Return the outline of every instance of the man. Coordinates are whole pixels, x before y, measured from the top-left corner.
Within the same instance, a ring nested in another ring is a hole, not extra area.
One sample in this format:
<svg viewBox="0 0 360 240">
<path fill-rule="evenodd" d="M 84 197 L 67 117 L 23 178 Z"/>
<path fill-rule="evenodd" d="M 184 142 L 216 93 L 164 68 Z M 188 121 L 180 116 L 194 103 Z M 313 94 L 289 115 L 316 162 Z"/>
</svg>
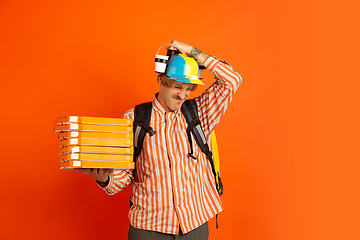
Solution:
<svg viewBox="0 0 360 240">
<path fill-rule="evenodd" d="M 222 204 L 216 189 L 215 181 L 209 161 L 196 144 L 193 148 L 196 159 L 191 158 L 188 154 L 190 149 L 186 132 L 187 123 L 180 109 L 182 105 L 196 87 L 190 80 L 197 77 L 173 79 L 164 74 L 160 74 L 158 78 L 160 90 L 155 96 L 151 116 L 150 125 L 156 133 L 154 136 L 146 135 L 142 150 L 136 162 L 137 169 L 135 178 L 132 170 L 79 169 L 81 171 L 94 177 L 100 186 L 109 194 L 114 194 L 124 189 L 134 182 L 131 198 L 132 205 L 129 212 L 130 223 L 129 234 L 129 239 L 208 239 L 208 230 L 207 221 L 222 210 Z M 235 92 L 242 80 L 238 73 L 228 64 L 189 45 L 173 39 L 171 48 L 194 58 L 212 72 L 216 80 L 212 85 L 199 96 L 195 98 L 202 127 L 208 141 L 212 132 L 224 114 Z M 134 108 L 125 113 L 124 118 L 134 118 Z"/>
</svg>

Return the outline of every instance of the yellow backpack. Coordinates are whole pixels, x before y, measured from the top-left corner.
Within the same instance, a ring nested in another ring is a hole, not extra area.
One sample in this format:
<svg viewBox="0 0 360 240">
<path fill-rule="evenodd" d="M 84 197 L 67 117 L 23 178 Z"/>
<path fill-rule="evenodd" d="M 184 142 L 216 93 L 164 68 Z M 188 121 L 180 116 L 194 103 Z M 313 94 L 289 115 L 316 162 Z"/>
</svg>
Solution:
<svg viewBox="0 0 360 240">
<path fill-rule="evenodd" d="M 214 130 L 211 135 L 211 148 L 213 155 L 214 169 L 215 167 L 216 176 L 215 180 L 217 181 L 217 186 L 219 186 L 218 190 L 220 197 L 223 193 L 223 185 L 221 181 L 220 174 L 220 162 L 218 149 L 216 136 Z"/>
</svg>

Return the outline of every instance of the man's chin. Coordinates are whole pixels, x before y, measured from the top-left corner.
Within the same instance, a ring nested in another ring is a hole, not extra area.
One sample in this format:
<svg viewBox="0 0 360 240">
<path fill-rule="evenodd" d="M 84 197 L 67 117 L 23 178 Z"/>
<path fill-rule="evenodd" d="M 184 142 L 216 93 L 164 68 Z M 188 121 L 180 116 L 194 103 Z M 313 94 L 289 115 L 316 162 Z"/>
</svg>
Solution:
<svg viewBox="0 0 360 240">
<path fill-rule="evenodd" d="M 171 106 L 168 106 L 169 109 L 173 111 L 176 111 L 180 109 L 185 100 L 174 99 L 176 100 L 171 102 L 170 103 L 169 105 Z"/>
<path fill-rule="evenodd" d="M 178 107 L 174 107 L 170 109 L 173 111 L 176 111 L 180 109 L 181 107 L 182 106 Z"/>
<path fill-rule="evenodd" d="M 177 103 L 170 107 L 173 107 L 171 109 L 172 111 L 176 111 L 180 109 L 183 103 L 184 102 L 179 102 L 181 103 Z"/>
</svg>

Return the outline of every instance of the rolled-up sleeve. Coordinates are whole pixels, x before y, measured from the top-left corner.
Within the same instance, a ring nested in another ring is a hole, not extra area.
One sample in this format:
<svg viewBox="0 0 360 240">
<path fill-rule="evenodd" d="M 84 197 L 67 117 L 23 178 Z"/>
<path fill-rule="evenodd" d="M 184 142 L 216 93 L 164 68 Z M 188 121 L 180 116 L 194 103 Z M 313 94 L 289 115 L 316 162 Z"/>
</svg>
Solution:
<svg viewBox="0 0 360 240">
<path fill-rule="evenodd" d="M 214 57 L 209 57 L 204 64 L 209 71 L 214 75 L 216 81 L 199 96 L 200 97 L 195 98 L 198 106 L 199 118 L 202 124 L 203 129 L 206 136 L 210 137 L 211 133 L 217 125 L 222 117 L 226 111 L 237 89 L 242 82 L 242 78 L 227 62 L 219 60 Z"/>
</svg>

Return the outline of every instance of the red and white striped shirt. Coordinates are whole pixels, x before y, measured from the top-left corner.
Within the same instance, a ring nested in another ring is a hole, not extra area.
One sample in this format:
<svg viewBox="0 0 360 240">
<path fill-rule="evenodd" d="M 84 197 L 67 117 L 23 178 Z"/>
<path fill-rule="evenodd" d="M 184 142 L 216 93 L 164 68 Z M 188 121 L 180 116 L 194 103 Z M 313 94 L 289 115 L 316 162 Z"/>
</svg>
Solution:
<svg viewBox="0 0 360 240">
<path fill-rule="evenodd" d="M 103 189 L 109 194 L 114 194 L 122 190 L 132 183 L 134 183 L 131 196 L 132 206 L 129 212 L 130 224 L 136 228 L 155 231 L 170 234 L 177 234 L 180 226 L 183 232 L 186 233 L 200 226 L 222 210 L 222 204 L 217 192 L 214 178 L 209 161 L 197 145 L 193 143 L 194 155 L 198 158 L 195 160 L 188 156 L 190 149 L 186 131 L 187 124 L 181 110 L 173 111 L 169 110 L 158 101 L 155 96 L 149 125 L 157 132 L 153 137 L 147 134 L 140 154 L 136 162 L 137 166 L 137 182 L 134 182 L 133 170 L 115 170 L 110 172 L 110 180 L 108 186 Z M 213 57 L 209 57 L 204 64 L 215 76 L 216 81 L 198 97 L 195 98 L 198 108 L 199 118 L 206 137 L 209 143 L 211 133 L 217 125 L 228 107 L 232 97 L 242 80 L 238 73 L 232 69 L 230 65 Z M 124 118 L 134 118 L 134 108 L 125 113 Z"/>
</svg>

